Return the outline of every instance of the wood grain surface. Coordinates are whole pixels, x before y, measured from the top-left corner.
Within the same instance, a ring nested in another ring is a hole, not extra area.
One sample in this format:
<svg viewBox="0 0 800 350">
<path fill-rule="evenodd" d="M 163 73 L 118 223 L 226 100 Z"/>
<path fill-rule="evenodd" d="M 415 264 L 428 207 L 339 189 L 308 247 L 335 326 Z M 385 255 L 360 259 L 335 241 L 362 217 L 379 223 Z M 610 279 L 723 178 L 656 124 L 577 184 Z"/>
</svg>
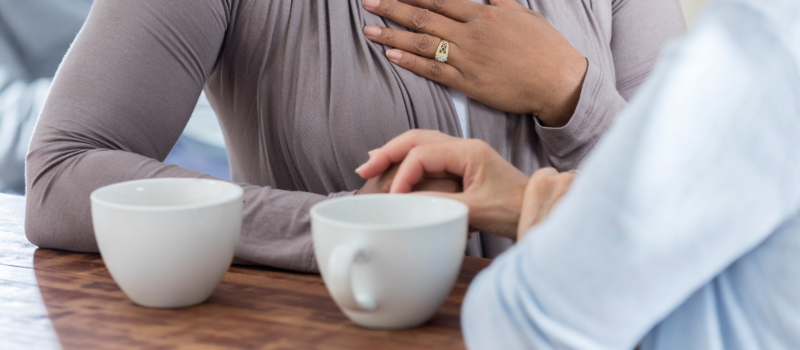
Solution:
<svg viewBox="0 0 800 350">
<path fill-rule="evenodd" d="M 254 349 L 406 349 L 411 348 L 464 349 L 460 326 L 460 308 L 467 286 L 477 273 L 489 264 L 490 260 L 466 257 L 457 282 L 446 301 L 432 320 L 419 328 L 391 331 L 364 329 L 349 321 L 333 302 L 320 276 L 266 268 L 233 266 L 228 272 L 209 300 L 201 305 L 180 309 L 150 309 L 135 305 L 122 293 L 109 274 L 99 255 L 37 249 L 25 240 L 22 228 L 22 198 L 0 195 L 0 348 L 22 348 L 107 349 L 111 348 L 194 349 L 229 348 Z"/>
</svg>

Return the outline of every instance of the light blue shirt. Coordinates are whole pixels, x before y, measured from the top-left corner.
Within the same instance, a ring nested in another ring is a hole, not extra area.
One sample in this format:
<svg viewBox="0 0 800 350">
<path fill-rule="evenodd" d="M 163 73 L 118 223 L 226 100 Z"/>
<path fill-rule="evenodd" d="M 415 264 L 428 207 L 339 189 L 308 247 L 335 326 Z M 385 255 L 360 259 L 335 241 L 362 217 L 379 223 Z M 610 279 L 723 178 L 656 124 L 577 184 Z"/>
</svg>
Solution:
<svg viewBox="0 0 800 350">
<path fill-rule="evenodd" d="M 641 343 L 642 349 L 800 349 L 800 71 L 800 0 L 722 0 L 710 3 L 688 36 L 665 50 L 653 74 L 586 161 L 581 174 L 548 220 L 530 231 L 520 243 L 500 257 L 474 280 L 463 305 L 462 327 L 469 349 L 631 349 Z"/>
</svg>

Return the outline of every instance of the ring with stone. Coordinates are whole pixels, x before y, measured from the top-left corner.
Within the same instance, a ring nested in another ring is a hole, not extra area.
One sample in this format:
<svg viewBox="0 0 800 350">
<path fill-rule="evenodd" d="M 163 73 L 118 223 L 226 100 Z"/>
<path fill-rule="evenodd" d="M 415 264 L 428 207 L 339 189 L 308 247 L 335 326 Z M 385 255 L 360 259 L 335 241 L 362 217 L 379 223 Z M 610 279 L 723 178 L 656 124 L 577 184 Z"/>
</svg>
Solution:
<svg viewBox="0 0 800 350">
<path fill-rule="evenodd" d="M 449 42 L 445 41 L 446 40 L 441 40 L 436 51 L 435 58 L 438 62 L 446 63 L 448 58 L 449 50 Z"/>
</svg>

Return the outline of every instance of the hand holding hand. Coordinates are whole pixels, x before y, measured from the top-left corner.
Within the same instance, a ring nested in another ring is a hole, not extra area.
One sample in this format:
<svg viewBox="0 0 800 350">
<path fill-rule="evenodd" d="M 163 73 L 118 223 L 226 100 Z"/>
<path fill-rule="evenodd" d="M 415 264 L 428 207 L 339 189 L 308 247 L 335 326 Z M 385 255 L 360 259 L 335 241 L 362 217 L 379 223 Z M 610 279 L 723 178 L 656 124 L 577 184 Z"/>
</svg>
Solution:
<svg viewBox="0 0 800 350">
<path fill-rule="evenodd" d="M 462 192 L 461 178 L 442 172 L 434 174 L 430 173 L 423 174 L 422 178 L 411 188 L 411 192 L 428 191 L 452 193 Z M 378 175 L 368 179 L 364 186 L 356 192 L 356 195 L 383 193 L 389 193 L 394 179 L 399 168 L 400 164 L 392 164 L 383 172 Z"/>
<path fill-rule="evenodd" d="M 387 52 L 388 58 L 393 62 L 424 77 L 456 89 L 470 97 L 502 111 L 521 114 L 534 114 L 547 126 L 556 127 L 565 125 L 575 111 L 588 65 L 586 59 L 540 14 L 526 8 L 512 0 L 490 0 L 493 6 L 480 4 L 465 0 L 363 0 L 363 6 L 369 11 L 403 25 L 417 33 L 374 26 L 364 27 L 364 34 L 370 40 L 397 48 Z M 436 50 L 441 40 L 449 41 L 449 54 L 446 64 L 434 60 Z"/>
<path fill-rule="evenodd" d="M 448 173 L 462 178 L 463 193 L 424 192 L 428 194 L 455 199 L 469 205 L 469 221 L 471 226 L 482 231 L 511 238 L 516 237 L 525 188 L 529 180 L 523 173 L 507 162 L 486 143 L 475 139 L 464 139 L 448 136 L 437 131 L 423 130 L 412 130 L 397 137 L 379 149 L 372 151 L 370 160 L 356 170 L 364 178 L 374 178 L 379 176 L 394 164 L 401 163 L 394 176 L 391 186 L 391 193 L 406 193 L 417 187 L 426 173 Z"/>
</svg>

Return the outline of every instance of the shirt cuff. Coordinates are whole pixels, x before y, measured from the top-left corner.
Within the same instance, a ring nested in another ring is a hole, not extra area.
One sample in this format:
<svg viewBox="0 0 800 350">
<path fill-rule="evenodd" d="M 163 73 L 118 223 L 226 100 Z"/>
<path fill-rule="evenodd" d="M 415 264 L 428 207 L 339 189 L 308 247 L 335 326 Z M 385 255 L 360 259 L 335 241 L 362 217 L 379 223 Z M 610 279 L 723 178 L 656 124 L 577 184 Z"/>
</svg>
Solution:
<svg viewBox="0 0 800 350">
<path fill-rule="evenodd" d="M 547 153 L 552 157 L 578 159 L 582 159 L 600 137 L 608 128 L 612 120 L 627 104 L 616 89 L 615 83 L 612 78 L 606 75 L 601 68 L 589 60 L 587 72 L 583 83 L 579 102 L 574 113 L 568 123 L 562 127 L 547 127 L 541 124 L 540 120 L 536 118 L 535 129 Z M 575 157 L 576 152 L 579 156 Z"/>
</svg>

